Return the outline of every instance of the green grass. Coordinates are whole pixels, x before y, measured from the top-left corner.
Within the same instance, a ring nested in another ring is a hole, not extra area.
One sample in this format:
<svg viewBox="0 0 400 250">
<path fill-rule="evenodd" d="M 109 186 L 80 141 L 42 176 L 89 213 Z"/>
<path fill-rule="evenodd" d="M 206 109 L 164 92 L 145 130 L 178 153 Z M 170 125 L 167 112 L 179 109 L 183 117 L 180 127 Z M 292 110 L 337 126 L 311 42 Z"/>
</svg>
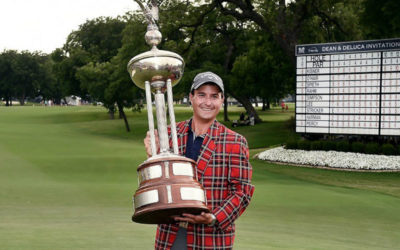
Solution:
<svg viewBox="0 0 400 250">
<path fill-rule="evenodd" d="M 16 107 L 0 107 L 0 249 L 153 249 L 155 226 L 132 223 L 130 218 L 133 212 L 131 198 L 137 187 L 136 168 L 145 158 L 143 139 L 147 126 L 146 112 L 138 113 L 127 112 L 132 131 L 126 134 L 122 120 L 110 120 L 102 107 Z M 253 180 L 256 190 L 250 207 L 237 222 L 236 249 L 394 249 L 400 247 L 400 173 L 358 173 L 296 167 L 272 164 L 252 159 L 254 171 Z M 234 128 L 248 139 L 252 155 L 267 147 L 284 143 L 288 137 L 296 136 L 285 128 L 285 122 L 294 113 L 282 111 L 279 108 L 259 113 L 265 122 L 252 127 Z M 180 107 L 176 109 L 177 120 L 187 119 L 191 114 L 190 108 Z M 242 108 L 230 108 L 230 119 L 238 119 Z"/>
<path fill-rule="evenodd" d="M 268 111 L 258 111 L 260 117 L 264 122 L 253 127 L 247 126 L 243 126 L 232 128 L 231 122 L 225 122 L 224 124 L 232 129 L 245 136 L 249 144 L 252 149 L 259 148 L 263 148 L 284 143 L 291 137 L 296 137 L 295 133 L 287 129 L 287 120 L 295 114 L 292 112 L 282 112 L 280 108 L 276 107 Z M 229 120 L 238 120 L 241 112 L 245 112 L 243 108 L 233 107 L 229 107 Z M 218 118 L 219 121 L 223 121 L 223 117 L 222 112 Z M 292 111 L 295 109 L 291 108 Z"/>
</svg>

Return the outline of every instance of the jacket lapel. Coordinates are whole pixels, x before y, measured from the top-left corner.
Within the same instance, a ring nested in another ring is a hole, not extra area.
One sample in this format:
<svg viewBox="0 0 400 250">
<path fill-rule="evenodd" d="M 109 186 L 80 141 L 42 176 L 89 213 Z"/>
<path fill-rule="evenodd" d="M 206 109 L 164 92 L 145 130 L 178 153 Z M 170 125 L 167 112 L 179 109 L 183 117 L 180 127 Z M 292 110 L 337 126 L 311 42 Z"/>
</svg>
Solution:
<svg viewBox="0 0 400 250">
<path fill-rule="evenodd" d="M 204 175 L 208 175 L 207 170 L 209 167 L 210 160 L 211 160 L 214 154 L 216 149 L 216 145 L 215 143 L 218 137 L 220 124 L 215 120 L 208 130 L 203 142 L 197 162 L 197 167 L 198 179 L 201 184 L 203 184 L 203 177 Z"/>
<path fill-rule="evenodd" d="M 179 154 L 183 156 L 185 155 L 187 140 L 189 129 L 189 124 L 190 120 L 191 119 L 187 120 L 183 123 L 177 128 L 177 136 L 178 142 Z M 171 144 L 170 146 L 172 147 L 172 141 L 169 143 Z"/>
</svg>

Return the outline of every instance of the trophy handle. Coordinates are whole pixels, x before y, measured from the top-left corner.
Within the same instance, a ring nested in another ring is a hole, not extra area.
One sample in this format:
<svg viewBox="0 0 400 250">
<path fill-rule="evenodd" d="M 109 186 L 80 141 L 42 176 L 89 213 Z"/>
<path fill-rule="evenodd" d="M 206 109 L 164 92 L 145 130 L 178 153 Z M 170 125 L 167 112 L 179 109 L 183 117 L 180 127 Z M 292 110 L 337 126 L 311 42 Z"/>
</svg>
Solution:
<svg viewBox="0 0 400 250">
<path fill-rule="evenodd" d="M 175 154 L 179 154 L 177 139 L 177 135 L 175 118 L 173 106 L 173 101 L 172 86 L 171 79 L 168 79 L 167 82 L 167 96 L 168 110 L 170 118 L 171 132 L 173 147 L 173 153 Z"/>
<path fill-rule="evenodd" d="M 150 84 L 147 80 L 145 83 L 146 100 L 147 104 L 148 121 L 149 125 L 150 137 L 150 144 L 151 148 L 152 156 L 155 156 L 157 152 L 156 149 L 155 137 L 154 128 L 154 119 L 152 109 L 152 102 L 151 95 Z"/>
</svg>

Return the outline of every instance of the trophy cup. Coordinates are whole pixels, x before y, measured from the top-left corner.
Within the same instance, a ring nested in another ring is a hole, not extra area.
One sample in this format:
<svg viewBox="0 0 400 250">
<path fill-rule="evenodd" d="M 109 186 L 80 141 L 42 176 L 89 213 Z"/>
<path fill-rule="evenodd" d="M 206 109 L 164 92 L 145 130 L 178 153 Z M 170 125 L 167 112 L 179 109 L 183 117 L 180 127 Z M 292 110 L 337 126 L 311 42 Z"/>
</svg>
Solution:
<svg viewBox="0 0 400 250">
<path fill-rule="evenodd" d="M 178 54 L 168 51 L 160 50 L 156 47 L 161 41 L 162 36 L 156 23 L 158 19 L 158 9 L 157 4 L 154 0 L 147 6 L 143 5 L 139 0 L 135 0 L 139 5 L 144 13 L 148 24 L 145 39 L 152 49 L 136 56 L 129 61 L 127 68 L 133 82 L 140 88 L 145 89 L 146 97 L 148 118 L 152 156 L 142 163 L 137 169 L 139 186 L 133 197 L 135 211 L 132 217 L 133 222 L 149 224 L 175 223 L 174 217 L 185 213 L 198 214 L 204 211 L 208 212 L 205 193 L 203 188 L 197 180 L 196 162 L 188 158 L 179 155 L 175 118 L 173 107 L 172 87 L 178 83 L 183 75 L 184 61 Z M 152 93 L 154 94 L 154 98 L 160 147 L 159 153 L 157 153 L 154 130 L 154 122 L 152 106 Z M 168 134 L 164 93 L 167 92 L 167 101 L 170 120 L 170 126 L 173 150 L 171 152 Z"/>
</svg>

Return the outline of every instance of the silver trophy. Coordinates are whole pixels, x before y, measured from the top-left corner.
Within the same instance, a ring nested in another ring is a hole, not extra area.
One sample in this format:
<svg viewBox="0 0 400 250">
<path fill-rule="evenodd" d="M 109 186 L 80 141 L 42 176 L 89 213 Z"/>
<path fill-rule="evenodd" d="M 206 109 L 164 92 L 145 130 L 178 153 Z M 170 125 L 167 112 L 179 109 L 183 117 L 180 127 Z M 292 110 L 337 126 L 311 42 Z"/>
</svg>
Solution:
<svg viewBox="0 0 400 250">
<path fill-rule="evenodd" d="M 205 193 L 203 188 L 197 180 L 196 164 L 193 160 L 179 155 L 175 118 L 173 107 L 172 87 L 178 83 L 183 75 L 184 61 L 177 53 L 157 49 L 157 45 L 161 42 L 162 36 L 156 23 L 158 19 L 158 8 L 155 0 L 146 5 L 139 1 L 135 0 L 140 6 L 145 15 L 148 25 L 144 40 L 153 48 L 149 51 L 138 55 L 131 59 L 128 65 L 128 71 L 134 83 L 140 88 L 145 89 L 152 156 L 142 163 L 138 168 L 139 187 L 133 197 L 135 211 L 132 217 L 133 221 L 141 223 L 151 224 L 174 223 L 174 217 L 186 213 L 198 214 L 204 211 L 208 212 Z M 152 93 L 154 98 L 160 147 L 159 153 L 157 153 L 152 103 Z M 171 153 L 167 126 L 166 108 L 164 95 L 167 91 L 167 98 L 172 144 L 173 149 Z"/>
</svg>

